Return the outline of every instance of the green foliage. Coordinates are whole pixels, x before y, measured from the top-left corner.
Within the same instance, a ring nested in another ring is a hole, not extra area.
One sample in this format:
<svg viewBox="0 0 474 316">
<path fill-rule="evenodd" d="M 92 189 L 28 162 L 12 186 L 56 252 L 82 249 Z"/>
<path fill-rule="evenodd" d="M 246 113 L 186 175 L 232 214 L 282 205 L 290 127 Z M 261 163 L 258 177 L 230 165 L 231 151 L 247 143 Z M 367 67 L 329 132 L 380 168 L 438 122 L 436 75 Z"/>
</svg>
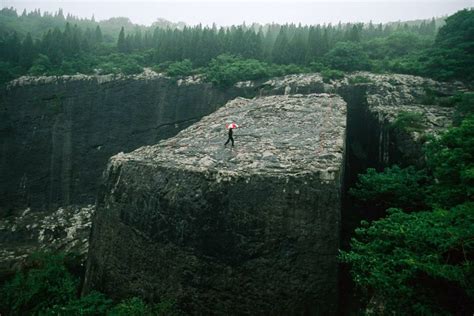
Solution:
<svg viewBox="0 0 474 316">
<path fill-rule="evenodd" d="M 426 195 L 426 189 L 423 185 L 427 183 L 428 178 L 424 171 L 418 171 L 413 167 L 409 167 L 403 169 L 395 165 L 390 168 L 385 168 L 383 172 L 378 173 L 375 169 L 371 168 L 367 169 L 366 173 L 359 175 L 358 182 L 355 187 L 350 189 L 350 194 L 366 207 L 376 210 L 383 211 L 392 207 L 401 208 L 412 211 L 424 209 L 425 205 L 424 199 Z"/>
<path fill-rule="evenodd" d="M 98 68 L 100 73 L 104 74 L 109 73 L 114 73 L 135 74 L 143 72 L 143 68 L 141 64 L 143 61 L 142 56 L 137 54 L 111 54 L 106 57 L 100 58 L 96 67 Z"/>
<path fill-rule="evenodd" d="M 191 75 L 193 71 L 192 63 L 189 59 L 185 59 L 185 60 L 172 63 L 168 66 L 167 71 L 167 75 L 172 76 L 170 77 L 186 76 Z"/>
<path fill-rule="evenodd" d="M 442 207 L 448 208 L 463 202 L 464 201 L 474 201 L 474 115 L 463 121 L 459 127 L 454 127 L 444 134 L 438 139 L 434 140 L 428 144 L 426 149 L 427 155 L 427 162 L 437 182 L 431 185 L 431 198 L 433 203 Z"/>
<path fill-rule="evenodd" d="M 352 84 L 364 84 L 373 83 L 373 81 L 369 78 L 364 76 L 358 75 L 354 77 L 349 77 L 349 83 Z"/>
<path fill-rule="evenodd" d="M 78 258 L 76 254 L 36 253 L 27 259 L 24 269 L 16 273 L 11 279 L 6 281 L 0 291 L 0 313 L 11 315 L 76 315 L 84 316 L 91 315 L 156 315 L 171 316 L 180 314 L 174 300 L 165 299 L 156 304 L 147 304 L 137 297 L 125 300 L 114 306 L 113 301 L 101 293 L 94 291 L 83 297 L 78 297 L 79 289 L 79 278 L 83 272 L 78 265 Z"/>
<path fill-rule="evenodd" d="M 416 171 L 411 167 L 405 169 L 393 168 L 380 173 L 370 169 L 360 179 L 355 189 L 350 190 L 352 194 L 361 201 L 380 209 L 388 207 L 400 207 L 410 211 L 424 209 L 429 211 L 407 213 L 398 209 L 390 209 L 386 218 L 369 223 L 362 221 L 362 227 L 356 230 L 356 238 L 352 239 L 350 252 L 342 251 L 340 257 L 343 262 L 350 263 L 354 281 L 364 295 L 368 310 L 379 314 L 418 314 L 422 315 L 455 314 L 466 314 L 474 309 L 474 220 L 474 117 L 470 116 L 463 121 L 460 126 L 451 128 L 440 137 L 429 141 L 426 148 L 427 166 L 426 172 Z M 425 172 L 433 176 L 427 178 Z"/>
<path fill-rule="evenodd" d="M 210 62 L 205 74 L 208 81 L 218 86 L 227 87 L 239 81 L 261 79 L 271 75 L 270 67 L 268 64 L 252 59 L 247 59 L 247 60 L 237 57 L 225 54 L 217 57 Z"/>
<path fill-rule="evenodd" d="M 34 61 L 30 69 L 29 68 L 29 73 L 33 75 L 44 75 L 48 74 L 51 70 L 52 66 L 50 59 L 45 55 L 39 54 L 37 58 Z"/>
<path fill-rule="evenodd" d="M 323 79 L 323 82 L 328 83 L 329 83 L 333 80 L 336 80 L 344 78 L 344 74 L 342 71 L 330 69 L 326 69 L 320 72 Z"/>
<path fill-rule="evenodd" d="M 56 305 L 44 311 L 43 314 L 50 315 L 72 315 L 70 316 L 79 315 L 81 316 L 106 315 L 107 311 L 111 309 L 113 305 L 113 301 L 101 293 L 97 292 L 92 292 L 87 295 L 80 298 L 71 300 L 64 305 Z"/>
<path fill-rule="evenodd" d="M 188 59 L 196 67 L 204 67 L 220 55 L 228 54 L 260 62 L 255 73 L 244 71 L 251 76 L 261 77 L 261 67 L 269 66 L 266 76 L 322 70 L 329 68 L 347 71 L 372 68 L 376 71 L 399 71 L 407 73 L 430 75 L 426 67 L 432 55 L 419 53 L 431 48 L 436 29 L 436 21 L 422 21 L 408 24 L 396 23 L 384 25 L 340 24 L 336 26 L 328 25 L 304 26 L 288 25 L 259 25 L 250 27 L 242 25 L 219 29 L 199 26 L 185 28 L 181 25 L 162 20 L 149 27 L 135 25 L 126 18 L 114 18 L 99 22 L 87 19 L 80 19 L 70 15 L 65 17 L 61 10 L 55 13 L 41 13 L 37 10 L 19 15 L 12 9 L 5 8 L 0 11 L 0 22 L 4 30 L 0 34 L 0 57 L 4 63 L 0 70 L 3 82 L 27 73 L 35 75 L 43 74 L 52 75 L 83 73 L 88 74 L 99 68 L 101 73 L 124 73 L 128 74 L 140 72 L 140 67 L 150 67 L 165 63 L 171 63 Z M 124 60 L 123 65 L 108 61 L 117 53 L 135 56 L 130 60 Z M 183 68 L 169 69 L 180 75 L 190 70 L 182 63 Z M 43 59 L 38 60 L 40 54 L 48 58 L 49 63 Z M 227 80 L 222 80 L 222 86 L 228 85 Z M 463 37 L 462 41 L 468 41 L 471 37 Z M 225 72 L 231 77 L 236 74 Z"/>
<path fill-rule="evenodd" d="M 346 71 L 367 70 L 370 68 L 369 59 L 367 55 L 359 44 L 350 42 L 338 42 L 336 46 L 325 55 L 325 64 L 334 69 Z"/>
<path fill-rule="evenodd" d="M 174 316 L 180 314 L 175 305 L 175 302 L 171 300 L 164 300 L 157 304 L 148 305 L 144 301 L 137 297 L 133 297 L 133 298 L 125 300 L 120 303 L 111 309 L 107 315 L 110 316 Z"/>
<path fill-rule="evenodd" d="M 0 85 L 14 79 L 16 77 L 12 66 L 10 63 L 6 62 L 0 61 Z"/>
<path fill-rule="evenodd" d="M 58 305 L 66 304 L 70 301 L 75 298 L 78 281 L 67 270 L 64 264 L 65 255 L 60 254 L 38 253 L 31 256 L 28 260 L 26 270 L 16 274 L 14 278 L 6 283 L 1 290 L 1 308 L 8 313 L 18 315 L 33 314 L 45 309 Z"/>
<path fill-rule="evenodd" d="M 396 120 L 391 124 L 391 128 L 396 129 L 407 132 L 419 132 L 424 130 L 425 126 L 422 114 L 417 112 L 409 112 L 403 111 L 398 114 Z"/>
<path fill-rule="evenodd" d="M 474 59 L 471 57 L 474 49 L 474 10 L 470 9 L 465 9 L 454 14 L 446 19 L 446 24 L 440 29 L 436 38 L 435 44 L 427 56 L 428 61 L 426 62 L 427 74 L 436 78 L 443 80 L 457 79 L 469 81 L 474 80 Z"/>
<path fill-rule="evenodd" d="M 151 308 L 140 299 L 135 297 L 123 301 L 110 310 L 108 316 L 145 316 L 152 315 Z"/>
<path fill-rule="evenodd" d="M 474 93 L 468 93 L 458 94 L 452 97 L 451 102 L 455 105 L 456 109 L 455 113 L 454 122 L 455 125 L 459 125 L 464 119 L 470 116 L 474 115 Z"/>
<path fill-rule="evenodd" d="M 350 252 L 341 251 L 340 258 L 343 262 L 350 263 L 352 267 L 351 271 L 355 282 L 369 297 L 373 296 L 372 302 L 380 301 L 383 306 L 384 314 L 431 315 L 463 313 L 469 311 L 469 304 L 474 298 L 474 266 L 471 260 L 474 256 L 474 203 L 466 203 L 448 211 L 440 209 L 428 212 L 419 212 L 408 214 L 398 209 L 391 209 L 387 218 L 372 223 L 362 222 L 363 226 L 356 231 L 356 238 L 352 239 Z M 377 307 L 368 305 L 369 310 Z"/>
</svg>

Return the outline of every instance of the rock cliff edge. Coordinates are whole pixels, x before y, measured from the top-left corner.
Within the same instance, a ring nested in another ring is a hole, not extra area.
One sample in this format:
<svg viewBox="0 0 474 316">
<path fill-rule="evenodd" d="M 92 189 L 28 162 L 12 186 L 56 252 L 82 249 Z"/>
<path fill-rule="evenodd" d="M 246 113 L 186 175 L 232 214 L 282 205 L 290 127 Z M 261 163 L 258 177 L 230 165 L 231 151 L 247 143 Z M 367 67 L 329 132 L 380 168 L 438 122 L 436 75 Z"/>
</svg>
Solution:
<svg viewBox="0 0 474 316">
<path fill-rule="evenodd" d="M 171 138 L 152 146 L 143 147 L 129 154 L 119 154 L 111 158 L 105 173 L 92 230 L 89 258 L 84 290 L 97 289 L 118 298 L 136 294 L 151 300 L 175 297 L 184 311 L 205 314 L 253 313 L 280 314 L 322 313 L 335 310 L 337 294 L 337 253 L 339 241 L 340 209 L 345 147 L 346 105 L 340 96 L 326 94 L 271 96 L 250 99 L 238 98 Z M 227 136 L 225 123 L 232 120 L 241 126 L 234 133 L 235 147 L 223 147 Z"/>
</svg>

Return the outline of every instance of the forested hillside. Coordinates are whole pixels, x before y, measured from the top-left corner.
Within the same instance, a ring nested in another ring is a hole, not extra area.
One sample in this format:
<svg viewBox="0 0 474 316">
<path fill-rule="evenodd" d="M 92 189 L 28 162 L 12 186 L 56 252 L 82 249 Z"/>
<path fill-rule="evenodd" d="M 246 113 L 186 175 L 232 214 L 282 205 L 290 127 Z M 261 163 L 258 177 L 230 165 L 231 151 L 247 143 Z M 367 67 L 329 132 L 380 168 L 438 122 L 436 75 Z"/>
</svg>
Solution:
<svg viewBox="0 0 474 316">
<path fill-rule="evenodd" d="M 5 82 L 21 75 L 47 75 L 107 73 L 139 73 L 145 67 L 151 67 L 159 71 L 166 71 L 172 76 L 212 72 L 207 76 L 213 82 L 224 85 L 237 80 L 253 79 L 290 73 L 325 71 L 330 76 L 338 76 L 334 70 L 343 71 L 368 70 L 375 72 L 395 72 L 428 76 L 443 80 L 472 80 L 473 67 L 467 55 L 473 48 L 464 42 L 472 33 L 474 12 L 467 10 L 461 11 L 447 19 L 437 37 L 438 26 L 445 21 L 435 19 L 413 23 L 365 24 L 312 25 L 242 25 L 223 28 L 196 26 L 189 27 L 181 23 L 176 24 L 161 20 L 150 27 L 134 25 L 127 18 L 115 18 L 98 23 L 92 19 L 79 19 L 69 15 L 65 18 L 61 11 L 52 14 L 36 11 L 19 15 L 15 10 L 6 8 L 0 11 L 0 67 L 1 81 Z M 211 74 L 216 68 L 229 72 L 225 79 L 215 77 Z"/>
</svg>

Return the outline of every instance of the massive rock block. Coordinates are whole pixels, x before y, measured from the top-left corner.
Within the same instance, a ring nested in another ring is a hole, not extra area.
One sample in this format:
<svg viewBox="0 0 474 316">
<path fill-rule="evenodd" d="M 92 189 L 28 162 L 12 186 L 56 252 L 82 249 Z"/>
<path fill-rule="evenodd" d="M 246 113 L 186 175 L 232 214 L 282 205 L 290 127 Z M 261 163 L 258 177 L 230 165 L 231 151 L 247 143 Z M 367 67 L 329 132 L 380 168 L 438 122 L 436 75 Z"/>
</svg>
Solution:
<svg viewBox="0 0 474 316">
<path fill-rule="evenodd" d="M 169 297 L 176 298 L 179 306 L 188 312 L 202 314 L 303 314 L 334 313 L 336 309 L 337 289 L 337 254 L 339 242 L 340 212 L 345 140 L 346 104 L 339 96 L 325 94 L 274 96 L 251 99 L 238 98 L 175 136 L 154 146 L 143 147 L 129 154 L 119 154 L 111 158 L 105 173 L 93 226 L 84 290 L 98 289 L 116 298 L 137 295 L 155 301 Z M 227 136 L 225 124 L 228 119 L 242 125 L 234 133 L 235 147 L 223 147 Z"/>
</svg>

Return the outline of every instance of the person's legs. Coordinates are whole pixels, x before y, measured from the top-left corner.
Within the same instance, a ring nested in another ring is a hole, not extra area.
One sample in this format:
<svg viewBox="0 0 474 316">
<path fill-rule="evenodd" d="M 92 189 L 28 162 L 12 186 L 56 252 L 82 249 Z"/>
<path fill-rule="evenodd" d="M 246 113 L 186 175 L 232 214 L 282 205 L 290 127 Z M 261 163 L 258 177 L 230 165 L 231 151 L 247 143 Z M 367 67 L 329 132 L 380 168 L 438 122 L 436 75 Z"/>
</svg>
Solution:
<svg viewBox="0 0 474 316">
<path fill-rule="evenodd" d="M 230 139 L 232 143 L 232 148 L 234 145 L 234 141 L 233 137 L 230 137 Z"/>
<path fill-rule="evenodd" d="M 226 146 L 228 144 L 231 139 L 231 137 L 229 137 L 227 141 L 226 141 L 224 145 Z M 233 142 L 233 141 L 232 140 L 232 142 Z"/>
</svg>

